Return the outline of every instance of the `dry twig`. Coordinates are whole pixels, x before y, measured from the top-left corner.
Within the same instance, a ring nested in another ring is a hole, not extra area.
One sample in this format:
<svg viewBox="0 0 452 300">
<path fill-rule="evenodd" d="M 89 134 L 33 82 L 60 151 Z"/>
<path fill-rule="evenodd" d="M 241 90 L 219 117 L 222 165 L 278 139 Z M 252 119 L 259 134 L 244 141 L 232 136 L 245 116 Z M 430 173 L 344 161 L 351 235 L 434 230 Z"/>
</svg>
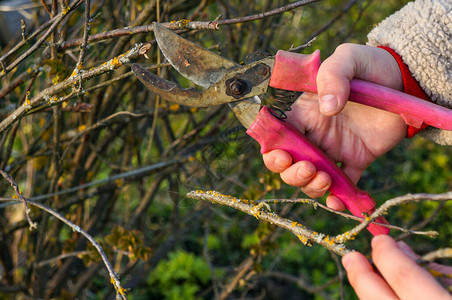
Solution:
<svg viewBox="0 0 452 300">
<path fill-rule="evenodd" d="M 88 70 L 76 69 L 69 78 L 55 85 L 48 87 L 32 98 L 25 101 L 24 105 L 20 106 L 0 123 L 0 134 L 4 131 L 13 123 L 17 121 L 24 116 L 27 112 L 36 107 L 43 104 L 54 104 L 61 103 L 72 97 L 75 92 L 75 90 L 63 97 L 55 97 L 56 94 L 70 88 L 76 87 L 78 82 L 86 80 L 118 68 L 125 64 L 129 63 L 133 59 L 138 57 L 141 44 L 137 44 L 133 48 L 126 52 L 105 62 L 99 66 Z"/>
<path fill-rule="evenodd" d="M 190 191 L 187 195 L 188 198 L 202 200 L 206 200 L 211 202 L 229 206 L 253 216 L 257 219 L 265 221 L 283 228 L 291 232 L 297 236 L 304 245 L 310 245 L 312 241 L 328 249 L 329 250 L 342 256 L 349 252 L 349 251 L 342 242 L 337 242 L 335 238 L 324 234 L 316 232 L 297 222 L 281 217 L 270 211 L 268 204 L 264 203 L 256 203 L 256 202 L 224 195 L 214 191 L 198 191 Z"/>
<path fill-rule="evenodd" d="M 452 199 L 452 192 L 446 192 L 448 193 L 436 194 L 429 194 L 425 193 L 415 194 L 409 194 L 404 196 L 400 196 L 386 201 L 379 207 L 375 211 L 372 215 L 367 218 L 360 224 L 348 232 L 348 234 L 355 236 L 364 229 L 372 222 L 380 216 L 384 215 L 391 207 L 398 206 L 404 203 L 412 202 L 425 201 L 448 201 Z M 427 232 L 427 235 L 434 236 L 439 234 L 435 231 L 430 231 L 432 232 Z M 345 237 L 341 236 L 340 235 L 339 240 L 341 240 Z"/>
<path fill-rule="evenodd" d="M 427 261 L 433 261 L 437 259 L 446 258 L 452 258 L 452 248 L 441 248 L 443 249 L 439 249 L 426 254 L 422 256 L 422 260 Z"/>
<path fill-rule="evenodd" d="M 111 281 L 115 288 L 117 292 L 119 297 L 123 299 L 127 299 L 124 288 L 122 287 L 118 276 L 115 272 L 110 262 L 106 256 L 102 248 L 98 242 L 88 233 L 84 229 L 73 223 L 66 218 L 62 215 L 51 208 L 41 203 L 35 202 L 22 196 L 19 191 L 17 185 L 13 179 L 9 176 L 1 169 L 0 172 L 5 179 L 13 185 L 16 193 L 23 201 L 26 205 L 28 203 L 50 214 L 58 219 L 70 227 L 73 231 L 81 234 L 95 247 L 102 259 L 104 263 L 108 270 Z M 32 223 L 30 226 L 36 228 L 36 224 Z M 27 219 L 31 222 L 30 220 L 27 211 Z M 28 212 L 28 205 L 27 208 Z"/>
<path fill-rule="evenodd" d="M 21 193 L 17 184 L 5 171 L 1 170 L 0 169 L 0 174 L 12 185 L 16 195 L 21 200 L 24 205 L 26 218 L 29 224 L 29 229 L 32 230 L 37 228 L 37 223 L 33 222 L 30 217 L 30 210 L 28 204 L 28 199 L 25 198 Z"/>
<path fill-rule="evenodd" d="M 370 217 L 361 219 L 353 216 L 332 210 L 312 199 L 280 200 L 263 200 L 257 201 L 240 199 L 230 196 L 226 196 L 214 191 L 205 192 L 200 190 L 188 193 L 187 197 L 195 199 L 211 201 L 211 202 L 229 206 L 242 211 L 263 220 L 284 228 L 292 232 L 305 244 L 311 240 L 325 247 L 336 254 L 345 255 L 348 251 L 343 244 L 357 235 L 371 223 L 380 216 L 384 214 L 389 208 L 408 202 L 425 200 L 438 201 L 446 201 L 452 199 L 452 192 L 441 194 L 419 194 L 402 196 L 388 200 L 373 213 Z M 334 237 L 330 237 L 327 235 L 313 231 L 298 223 L 280 217 L 274 213 L 269 213 L 263 210 L 264 206 L 269 210 L 268 202 L 278 203 L 285 202 L 309 203 L 346 217 L 361 221 L 361 223 L 349 231 L 345 232 Z M 438 235 L 437 231 L 430 231 L 424 232 L 412 231 L 396 226 L 387 226 L 393 229 L 399 230 L 413 234 L 432 236 Z M 376 223 L 381 225 L 385 224 Z"/>
</svg>

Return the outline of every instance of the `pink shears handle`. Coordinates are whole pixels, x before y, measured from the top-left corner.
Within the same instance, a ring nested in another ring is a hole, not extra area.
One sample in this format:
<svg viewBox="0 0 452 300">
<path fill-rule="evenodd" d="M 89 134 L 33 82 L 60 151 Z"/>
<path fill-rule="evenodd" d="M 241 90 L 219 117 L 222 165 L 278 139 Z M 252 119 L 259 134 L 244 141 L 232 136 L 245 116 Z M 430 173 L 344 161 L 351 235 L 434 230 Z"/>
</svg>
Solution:
<svg viewBox="0 0 452 300">
<path fill-rule="evenodd" d="M 340 199 L 352 214 L 359 217 L 364 217 L 363 213 L 371 214 L 374 210 L 375 202 L 368 193 L 357 188 L 353 182 L 345 175 L 341 169 L 326 156 L 326 154 L 314 145 L 301 133 L 287 122 L 280 121 L 279 119 L 272 115 L 268 108 L 263 107 L 257 116 L 254 122 L 246 132 L 257 141 L 261 146 L 261 153 L 265 153 L 277 149 L 281 149 L 289 152 L 295 162 L 307 160 L 313 163 L 318 171 L 323 171 L 330 175 L 332 182 L 329 191 Z M 385 227 L 372 223 L 366 228 L 374 235 L 389 233 L 389 229 Z M 382 223 L 388 224 L 385 218 L 381 217 L 375 221 Z"/>
<path fill-rule="evenodd" d="M 362 104 L 398 114 L 404 119 L 405 123 L 414 127 L 419 128 L 423 123 L 446 130 L 452 130 L 452 110 L 387 87 L 357 79 L 353 79 L 350 84 L 350 93 L 349 100 Z M 276 88 L 294 91 L 317 93 L 316 76 L 321 63 L 319 49 L 310 55 L 298 54 L 280 50 L 276 55 L 274 67 L 269 85 Z"/>
</svg>

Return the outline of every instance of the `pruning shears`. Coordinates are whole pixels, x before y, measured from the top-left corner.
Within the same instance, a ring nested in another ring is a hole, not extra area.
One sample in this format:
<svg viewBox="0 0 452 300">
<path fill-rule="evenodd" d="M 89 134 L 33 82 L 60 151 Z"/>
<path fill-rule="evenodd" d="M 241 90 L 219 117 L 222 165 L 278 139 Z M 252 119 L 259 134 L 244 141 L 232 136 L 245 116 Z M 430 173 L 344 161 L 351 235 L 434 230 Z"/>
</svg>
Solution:
<svg viewBox="0 0 452 300">
<path fill-rule="evenodd" d="M 160 49 L 170 64 L 182 75 L 205 89 L 201 91 L 193 88 L 186 89 L 180 88 L 177 84 L 154 75 L 138 64 L 131 65 L 133 72 L 145 86 L 163 98 L 182 105 L 197 107 L 208 107 L 227 103 L 239 120 L 247 129 L 247 133 L 261 144 L 261 152 L 265 153 L 275 149 L 281 149 L 289 152 L 295 162 L 305 160 L 312 162 L 318 171 L 324 171 L 330 175 L 332 182 L 329 191 L 340 199 L 353 215 L 361 217 L 369 215 L 374 211 L 375 201 L 367 192 L 360 190 L 338 166 L 327 157 L 325 153 L 313 144 L 300 132 L 285 120 L 280 119 L 268 107 L 262 106 L 258 96 L 266 93 L 269 86 L 275 88 L 290 91 L 317 93 L 316 80 L 317 72 L 321 63 L 319 50 L 309 55 L 298 54 L 280 50 L 275 56 L 267 57 L 246 65 L 241 65 L 224 58 L 187 40 L 154 22 L 154 33 Z M 452 130 L 452 111 L 437 105 L 395 90 L 365 81 L 354 79 L 351 82 L 350 100 L 359 103 L 399 114 L 409 126 L 419 127 L 424 123 L 441 129 Z M 371 223 L 367 228 L 374 235 L 389 233 L 389 229 L 376 223 Z M 389 224 L 384 217 L 378 217 L 375 222 Z"/>
</svg>

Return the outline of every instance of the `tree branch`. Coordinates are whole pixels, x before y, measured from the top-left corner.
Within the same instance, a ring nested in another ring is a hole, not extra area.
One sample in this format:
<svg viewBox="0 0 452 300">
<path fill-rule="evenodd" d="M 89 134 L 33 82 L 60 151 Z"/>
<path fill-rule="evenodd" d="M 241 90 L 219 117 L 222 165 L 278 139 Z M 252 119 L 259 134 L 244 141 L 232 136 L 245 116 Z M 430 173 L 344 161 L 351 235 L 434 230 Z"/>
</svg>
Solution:
<svg viewBox="0 0 452 300">
<path fill-rule="evenodd" d="M 42 43 L 53 33 L 56 28 L 65 17 L 76 8 L 84 1 L 82 0 L 75 0 L 67 9 L 61 12 L 57 15 L 55 20 L 46 31 L 43 36 L 39 38 L 37 42 L 33 44 L 30 48 L 21 55 L 13 62 L 10 64 L 0 72 L 0 78 L 3 77 L 17 66 L 31 54 L 39 48 Z"/>
<path fill-rule="evenodd" d="M 209 21 L 192 21 L 184 19 L 178 21 L 166 22 L 160 24 L 169 29 L 176 30 L 181 29 L 185 30 L 189 29 L 196 30 L 218 30 L 220 25 L 228 25 L 249 22 L 265 18 L 286 12 L 305 5 L 320 1 L 321 0 L 306 0 L 302 1 L 299 1 L 267 12 L 233 19 Z M 132 35 L 151 32 L 153 31 L 153 25 L 143 25 L 145 26 L 128 27 L 91 35 L 88 40 L 88 43 L 92 43 L 128 35 Z M 78 46 L 84 41 L 80 38 L 63 42 L 60 46 L 61 49 L 66 49 Z"/>
<path fill-rule="evenodd" d="M 334 237 L 331 237 L 322 233 L 318 233 L 297 222 L 284 218 L 283 218 L 272 212 L 268 212 L 263 209 L 264 206 L 269 211 L 269 206 L 262 205 L 263 203 L 258 203 L 244 199 L 240 199 L 230 196 L 223 195 L 214 191 L 198 191 L 190 191 L 186 196 L 193 199 L 204 200 L 229 206 L 253 216 L 257 219 L 265 221 L 285 229 L 297 236 L 304 245 L 310 245 L 312 241 L 320 245 L 337 254 L 342 256 L 350 252 L 345 246 L 345 245 L 336 241 Z"/>
<path fill-rule="evenodd" d="M 114 271 L 112 266 L 99 243 L 89 234 L 82 228 L 75 224 L 70 221 L 60 214 L 49 207 L 41 203 L 35 202 L 22 196 L 18 190 L 17 185 L 12 178 L 7 175 L 4 171 L 0 170 L 0 172 L 5 179 L 12 184 L 15 190 L 18 195 L 24 202 L 34 206 L 50 214 L 58 219 L 70 227 L 74 231 L 82 234 L 96 249 L 100 255 L 109 273 L 110 278 L 113 285 L 114 285 L 119 297 L 123 299 L 127 299 L 125 293 L 125 289 L 121 286 L 118 275 Z M 36 224 L 34 227 L 36 228 Z M 29 216 L 26 217 L 29 218 Z"/>
<path fill-rule="evenodd" d="M 0 169 L 0 174 L 12 185 L 16 195 L 21 200 L 24 205 L 26 218 L 29 224 L 29 229 L 32 230 L 37 228 L 37 223 L 33 222 L 30 217 L 30 210 L 28 204 L 28 199 L 25 198 L 21 193 L 17 184 L 5 171 L 1 170 Z"/>
<path fill-rule="evenodd" d="M 88 70 L 76 69 L 69 78 L 59 83 L 42 90 L 39 94 L 28 101 L 13 112 L 0 123 L 0 134 L 4 131 L 13 123 L 17 121 L 25 115 L 30 110 L 46 102 L 49 104 L 61 103 L 72 97 L 75 92 L 74 89 L 71 94 L 57 98 L 54 95 L 67 89 L 76 86 L 79 81 L 87 80 L 94 77 L 118 68 L 134 59 L 138 57 L 141 44 L 137 44 L 133 48 L 126 52 L 105 62 L 98 66 Z"/>
</svg>

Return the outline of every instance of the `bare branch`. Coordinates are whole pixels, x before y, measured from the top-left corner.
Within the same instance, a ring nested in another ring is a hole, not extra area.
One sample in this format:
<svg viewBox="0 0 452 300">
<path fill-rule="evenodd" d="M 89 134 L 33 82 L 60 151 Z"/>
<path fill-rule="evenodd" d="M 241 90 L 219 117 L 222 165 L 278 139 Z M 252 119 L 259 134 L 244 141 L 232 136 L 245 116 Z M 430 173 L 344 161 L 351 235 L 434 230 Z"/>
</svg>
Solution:
<svg viewBox="0 0 452 300">
<path fill-rule="evenodd" d="M 162 23 L 160 24 L 169 29 L 175 30 L 182 29 L 186 30 L 188 29 L 197 30 L 201 29 L 206 30 L 218 30 L 220 25 L 228 25 L 249 22 L 280 14 L 297 8 L 305 5 L 312 4 L 321 0 L 303 0 L 305 1 L 300 1 L 266 12 L 254 15 L 231 19 L 210 21 L 192 21 L 184 19 L 176 21 Z M 145 26 L 128 27 L 91 35 L 88 40 L 88 43 L 92 43 L 117 37 L 142 33 L 153 32 L 153 25 L 143 25 Z M 64 42 L 60 45 L 60 49 L 67 49 L 79 45 L 84 41 L 81 39 L 75 39 Z"/>
<path fill-rule="evenodd" d="M 236 275 L 230 282 L 223 290 L 218 299 L 223 300 L 227 298 L 236 287 L 239 283 L 239 282 L 248 271 L 251 270 L 254 263 L 252 258 L 248 257 L 245 261 L 244 260 L 238 268 L 239 270 Z"/>
<path fill-rule="evenodd" d="M 366 218 L 362 218 L 346 213 L 332 209 L 318 201 L 314 199 L 306 198 L 300 199 L 271 199 L 257 200 L 258 203 L 262 202 L 271 203 L 293 203 L 310 204 L 316 209 L 319 207 L 329 212 L 336 214 L 345 218 L 354 220 L 362 222 Z M 423 235 L 432 236 L 438 235 L 437 231 L 419 231 L 411 229 L 408 229 L 401 227 L 389 224 L 384 224 L 376 222 L 375 223 L 388 228 L 403 232 L 409 234 Z"/>
<path fill-rule="evenodd" d="M 33 222 L 30 217 L 30 210 L 28 205 L 28 201 L 21 193 L 17 184 L 5 171 L 1 170 L 0 169 L 0 174 L 10 183 L 14 190 L 17 197 L 21 200 L 25 207 L 25 212 L 26 218 L 29 224 L 29 229 L 32 230 L 37 228 L 37 223 Z"/>
<path fill-rule="evenodd" d="M 422 256 L 422 260 L 427 261 L 433 261 L 437 259 L 444 258 L 452 258 L 452 248 L 441 248 L 443 249 L 439 249 L 426 254 Z"/>
<path fill-rule="evenodd" d="M 272 271 L 274 272 L 264 272 L 258 276 L 266 276 L 275 278 L 295 283 L 297 285 L 302 289 L 314 295 L 320 294 L 323 299 L 334 299 L 327 295 L 324 291 L 325 289 L 339 281 L 339 277 L 338 276 L 330 280 L 326 283 L 319 286 L 313 286 L 300 276 L 296 277 L 292 275 L 280 272 Z"/>
<path fill-rule="evenodd" d="M 4 77 L 8 73 L 12 70 L 17 66 L 31 54 L 39 48 L 42 43 L 53 33 L 56 28 L 60 23 L 66 16 L 83 2 L 83 0 L 75 0 L 71 5 L 67 7 L 67 9 L 61 12 L 57 15 L 55 20 L 51 26 L 47 30 L 42 37 L 39 38 L 37 42 L 32 45 L 28 50 L 18 57 L 15 61 L 10 64 L 0 72 L 0 78 Z"/>
<path fill-rule="evenodd" d="M 310 240 L 321 245 L 329 250 L 342 256 L 350 251 L 341 243 L 336 242 L 335 238 L 322 233 L 318 233 L 297 222 L 284 218 L 283 218 L 272 212 L 268 212 L 263 209 L 264 206 L 269 210 L 268 204 L 262 203 L 257 204 L 256 202 L 224 195 L 214 191 L 198 191 L 190 191 L 187 195 L 188 198 L 202 200 L 206 200 L 211 202 L 229 206 L 253 216 L 257 219 L 265 221 L 283 228 L 291 232 L 297 236 L 304 245 L 310 245 Z M 266 206 L 261 204 L 266 204 Z"/>
<path fill-rule="evenodd" d="M 45 260 L 41 261 L 36 264 L 38 268 L 39 267 L 40 267 L 57 262 L 64 259 L 72 257 L 78 257 L 82 255 L 88 254 L 92 251 L 85 250 L 83 251 L 77 251 L 68 253 L 64 253 L 55 257 Z"/>
<path fill-rule="evenodd" d="M 76 69 L 81 68 L 80 66 L 82 66 L 85 54 L 86 49 L 88 42 L 90 26 L 90 9 L 91 5 L 90 4 L 90 0 L 85 0 L 85 11 L 84 18 L 85 18 L 84 22 L 83 41 L 81 47 L 80 45 L 81 50 L 79 54 L 79 56 L 78 61 L 76 65 Z"/>
<path fill-rule="evenodd" d="M 408 202 L 425 200 L 440 201 L 446 201 L 452 199 L 452 192 L 441 194 L 419 194 L 402 196 L 388 200 L 381 206 L 368 218 L 362 219 L 360 224 L 351 230 L 338 235 L 334 237 L 330 237 L 324 234 L 315 232 L 298 223 L 280 217 L 274 213 L 268 213 L 261 208 L 266 207 L 270 211 L 267 201 L 253 201 L 242 199 L 238 199 L 231 196 L 226 196 L 214 191 L 192 191 L 187 194 L 187 197 L 200 200 L 207 200 L 216 203 L 229 206 L 261 219 L 286 229 L 293 233 L 305 244 L 311 240 L 325 247 L 331 251 L 340 255 L 343 255 L 349 252 L 343 244 L 357 235 L 372 222 L 387 211 L 391 207 L 399 205 Z M 409 230 L 394 226 L 392 228 L 412 233 L 433 236 L 438 235 L 437 231 L 418 232 Z M 311 199 L 302 199 L 297 202 L 308 203 L 320 205 Z M 273 200 L 269 202 L 281 202 L 281 200 Z M 375 224 L 385 225 L 377 222 Z M 294 200 L 287 200 L 293 203 Z M 324 209 L 330 210 L 328 207 Z"/>
<path fill-rule="evenodd" d="M 336 239 L 340 242 L 347 240 L 348 236 L 355 236 L 361 231 L 366 228 L 369 224 L 379 217 L 386 213 L 389 208 L 400 205 L 404 203 L 412 202 L 425 201 L 448 201 L 452 199 L 452 191 L 447 193 L 439 194 L 428 194 L 424 193 L 416 194 L 409 194 L 404 196 L 400 196 L 386 201 L 379 207 L 375 211 L 369 218 L 367 218 L 360 224 L 348 232 L 337 236 Z M 430 231 L 428 235 L 433 236 L 438 235 L 437 231 Z M 375 224 L 380 224 L 379 222 Z"/>
<path fill-rule="evenodd" d="M 89 234 L 82 228 L 68 220 L 62 215 L 55 211 L 51 208 L 41 203 L 35 202 L 20 195 L 17 185 L 11 177 L 7 175 L 4 171 L 0 170 L 0 172 L 5 179 L 12 184 L 16 192 L 21 199 L 26 203 L 28 203 L 50 214 L 58 219 L 70 227 L 74 231 L 82 234 L 96 249 L 100 255 L 104 263 L 108 270 L 111 281 L 119 295 L 123 299 L 127 299 L 124 288 L 122 288 L 118 275 L 114 271 L 112 266 L 99 243 Z"/>
<path fill-rule="evenodd" d="M 248 22 L 266 18 L 272 16 L 280 14 L 294 9 L 303 6 L 314 3 L 319 1 L 321 0 L 305 0 L 303 1 L 298 1 L 288 5 L 283 6 L 273 10 L 253 15 L 249 16 L 232 19 L 225 20 L 221 20 L 217 21 L 218 25 L 227 25 Z"/>
<path fill-rule="evenodd" d="M 24 105 L 19 107 L 0 123 L 0 133 L 7 129 L 11 124 L 17 121 L 25 115 L 30 110 L 46 102 L 49 104 L 62 103 L 74 95 L 70 94 L 64 97 L 57 98 L 54 95 L 67 89 L 75 86 L 81 80 L 87 80 L 91 78 L 118 68 L 136 58 L 139 57 L 140 43 L 133 48 L 125 53 L 111 59 L 96 67 L 86 70 L 77 70 L 67 79 L 55 85 L 46 88 Z"/>
</svg>

